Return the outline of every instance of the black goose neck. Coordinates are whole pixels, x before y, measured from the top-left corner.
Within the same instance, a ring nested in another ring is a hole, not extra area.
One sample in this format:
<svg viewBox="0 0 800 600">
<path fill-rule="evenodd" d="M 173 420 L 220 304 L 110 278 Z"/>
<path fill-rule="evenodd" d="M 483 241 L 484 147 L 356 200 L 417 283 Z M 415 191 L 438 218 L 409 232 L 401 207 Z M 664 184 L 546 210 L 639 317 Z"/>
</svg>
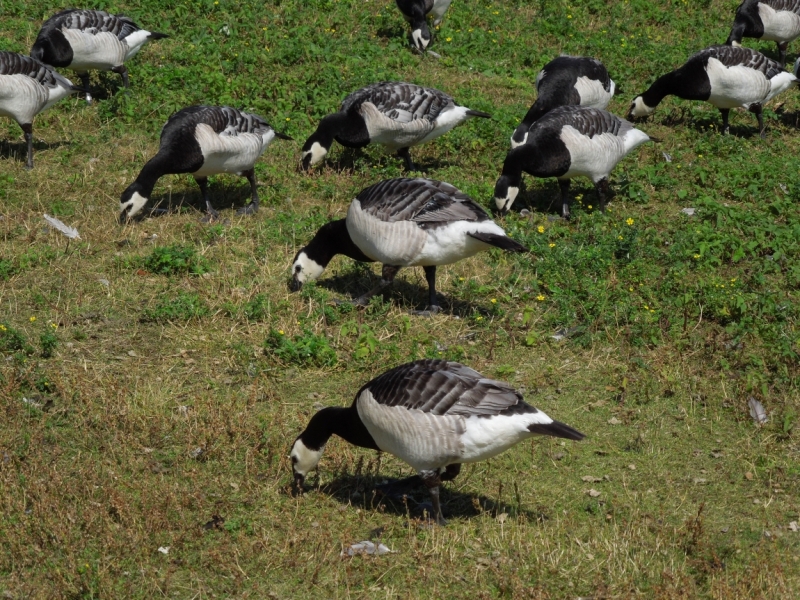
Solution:
<svg viewBox="0 0 800 600">
<path fill-rule="evenodd" d="M 378 450 L 376 443 L 359 418 L 355 403 L 349 407 L 330 407 L 320 410 L 313 416 L 306 429 L 300 437 L 306 447 L 313 450 L 318 450 L 324 446 L 332 435 L 336 435 L 355 446 Z"/>
<path fill-rule="evenodd" d="M 654 108 L 668 95 L 680 95 L 676 87 L 680 76 L 678 71 L 673 71 L 658 78 L 641 96 L 642 100 L 647 107 Z"/>
<path fill-rule="evenodd" d="M 361 262 L 372 262 L 354 243 L 347 229 L 346 219 L 341 219 L 328 223 L 320 228 L 315 236 L 305 249 L 306 255 L 323 267 L 327 267 L 331 259 L 339 253 Z"/>
</svg>

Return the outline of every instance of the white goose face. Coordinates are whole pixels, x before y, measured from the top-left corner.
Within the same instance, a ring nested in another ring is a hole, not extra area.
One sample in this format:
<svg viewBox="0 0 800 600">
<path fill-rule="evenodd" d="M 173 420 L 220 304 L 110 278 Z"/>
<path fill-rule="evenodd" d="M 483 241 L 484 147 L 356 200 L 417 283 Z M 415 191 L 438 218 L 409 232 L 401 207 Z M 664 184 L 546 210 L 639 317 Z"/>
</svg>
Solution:
<svg viewBox="0 0 800 600">
<path fill-rule="evenodd" d="M 509 185 L 502 175 L 496 186 L 495 193 L 495 201 L 498 211 L 502 214 L 507 213 L 519 193 L 519 187 Z"/>
<path fill-rule="evenodd" d="M 302 487 L 305 478 L 308 473 L 317 467 L 324 450 L 324 446 L 317 450 L 309 449 L 299 437 L 295 442 L 290 453 L 294 478 L 295 482 L 298 487 Z"/>
<path fill-rule="evenodd" d="M 632 102 L 628 114 L 628 118 L 637 118 L 649 116 L 655 112 L 655 107 L 651 107 L 645 104 L 641 96 L 637 96 Z"/>
<path fill-rule="evenodd" d="M 515 131 L 511 138 L 511 150 L 526 143 L 528 136 L 528 131 L 524 131 L 520 133 L 519 131 Z"/>
<path fill-rule="evenodd" d="M 121 222 L 132 218 L 141 211 L 148 201 L 148 198 L 143 197 L 137 192 L 133 192 L 128 199 L 124 201 L 126 194 L 123 193 L 120 206 L 120 213 L 119 217 Z"/>
<path fill-rule="evenodd" d="M 318 142 L 314 142 L 311 147 L 311 148 L 303 152 L 301 163 L 303 169 L 306 170 L 312 166 L 321 162 L 327 154 L 328 150 Z"/>
<path fill-rule="evenodd" d="M 430 42 L 430 35 L 426 38 L 424 34 L 422 29 L 416 29 L 411 33 L 412 43 L 415 47 L 421 51 L 425 51 L 427 47 Z"/>
<path fill-rule="evenodd" d="M 290 283 L 290 289 L 297 292 L 306 282 L 318 279 L 326 268 L 307 256 L 306 251 L 300 251 L 296 257 L 292 267 L 292 279 Z"/>
</svg>

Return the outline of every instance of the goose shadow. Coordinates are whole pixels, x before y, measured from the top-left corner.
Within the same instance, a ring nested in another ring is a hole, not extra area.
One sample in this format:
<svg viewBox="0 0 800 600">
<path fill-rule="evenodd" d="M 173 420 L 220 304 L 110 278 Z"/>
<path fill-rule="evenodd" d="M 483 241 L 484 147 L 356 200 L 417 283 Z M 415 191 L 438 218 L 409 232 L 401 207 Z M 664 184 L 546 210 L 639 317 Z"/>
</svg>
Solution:
<svg viewBox="0 0 800 600">
<path fill-rule="evenodd" d="M 729 132 L 727 135 L 738 138 L 747 139 L 760 135 L 755 114 L 747 112 L 732 110 L 729 120 Z M 698 117 L 690 116 L 684 120 L 686 126 L 694 130 L 699 133 L 708 133 L 711 129 L 715 135 L 726 135 L 721 133 L 722 123 L 721 114 Z M 746 119 L 751 119 L 755 125 L 748 125 Z M 769 125 L 767 122 L 765 131 L 769 132 Z"/>
<path fill-rule="evenodd" d="M 787 126 L 796 128 L 800 128 L 800 111 L 794 111 L 790 112 L 779 112 L 778 116 L 780 123 Z"/>
<path fill-rule="evenodd" d="M 562 207 L 560 188 L 556 179 L 550 178 L 545 181 L 544 186 L 533 189 L 526 189 L 524 182 L 516 199 L 510 210 L 518 212 L 524 209 L 539 213 L 553 215 L 560 219 Z M 583 204 L 594 204 L 598 195 L 592 185 L 587 185 L 588 179 L 572 179 L 569 191 L 570 204 L 571 210 L 577 204 L 576 196 L 583 195 Z M 605 203 L 610 203 L 614 197 L 613 189 L 610 185 Z"/>
<path fill-rule="evenodd" d="M 380 176 L 391 175 L 387 171 L 397 168 L 400 176 L 411 177 L 425 175 L 430 171 L 450 167 L 452 163 L 435 158 L 431 160 L 420 161 L 411 156 L 416 168 L 413 172 L 406 169 L 402 158 L 391 152 L 382 152 L 380 156 L 374 160 L 362 148 L 355 148 L 341 147 L 341 151 L 333 158 L 326 161 L 326 166 L 338 174 L 351 175 L 360 171 L 377 171 Z"/>
<path fill-rule="evenodd" d="M 406 32 L 402 25 L 399 23 L 396 25 L 381 27 L 379 27 L 376 32 L 376 37 L 386 40 L 397 38 L 406 38 Z"/>
<path fill-rule="evenodd" d="M 142 218 L 147 217 L 159 217 L 183 212 L 196 211 L 201 215 L 206 215 L 206 206 L 199 188 L 194 189 L 188 188 L 177 191 L 156 193 L 152 195 L 144 210 L 140 213 Z M 250 187 L 246 179 L 241 178 L 244 183 L 237 182 L 238 177 L 220 179 L 209 184 L 209 195 L 213 207 L 220 211 L 246 206 L 250 199 Z M 124 189 L 119 189 L 120 196 Z M 133 220 L 137 220 L 138 214 Z"/>
<path fill-rule="evenodd" d="M 0 140 L 0 157 L 10 160 L 16 160 L 20 162 L 25 163 L 27 159 L 27 143 L 23 141 Z M 64 146 L 71 146 L 72 142 L 66 141 L 47 142 L 34 139 L 33 145 L 34 153 L 34 165 L 36 160 L 36 156 L 38 152 L 46 150 L 54 150 Z M 36 130 L 34 128 L 34 136 Z"/>
<path fill-rule="evenodd" d="M 306 494 L 314 492 L 321 493 L 335 499 L 340 503 L 364 510 L 385 512 L 393 515 L 420 518 L 432 514 L 433 509 L 428 491 L 418 477 L 413 477 L 411 482 L 397 479 L 367 475 L 353 475 L 343 474 L 322 485 L 311 486 L 304 490 Z M 461 519 L 472 518 L 487 512 L 494 518 L 504 513 L 512 517 L 523 516 L 529 521 L 544 522 L 551 518 L 547 507 L 537 507 L 537 510 L 531 510 L 519 505 L 516 500 L 511 499 L 507 502 L 500 499 L 459 491 L 457 483 L 445 482 L 440 487 L 440 500 L 444 517 L 448 519 Z M 405 483 L 402 493 L 385 493 L 380 489 L 401 481 Z"/>
<path fill-rule="evenodd" d="M 362 294 L 368 291 L 378 284 L 380 275 L 362 268 L 356 268 L 347 273 L 315 281 L 315 285 L 348 297 L 353 301 Z M 375 295 L 396 306 L 412 310 L 425 310 L 428 305 L 428 285 L 418 285 L 399 275 L 391 286 L 389 286 L 380 294 Z M 487 309 L 456 299 L 449 293 L 444 293 L 437 289 L 437 295 L 441 309 L 440 314 L 448 314 L 455 317 L 465 318 L 476 313 L 489 317 L 492 313 Z M 400 273 L 411 273 L 419 268 L 419 276 L 424 282 L 424 276 L 420 267 L 406 267 Z"/>
</svg>

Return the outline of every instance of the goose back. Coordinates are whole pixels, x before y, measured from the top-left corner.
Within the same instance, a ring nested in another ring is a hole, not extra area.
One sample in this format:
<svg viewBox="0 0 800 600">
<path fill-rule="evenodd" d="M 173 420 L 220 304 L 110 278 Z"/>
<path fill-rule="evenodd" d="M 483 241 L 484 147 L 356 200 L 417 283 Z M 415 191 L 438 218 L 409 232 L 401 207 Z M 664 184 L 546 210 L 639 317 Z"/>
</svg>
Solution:
<svg viewBox="0 0 800 600">
<path fill-rule="evenodd" d="M 28 124 L 32 122 L 35 115 L 47 109 L 60 100 L 68 96 L 74 90 L 71 82 L 48 66 L 32 57 L 10 52 L 0 52 L 0 115 L 10 117 L 22 124 Z"/>
</svg>

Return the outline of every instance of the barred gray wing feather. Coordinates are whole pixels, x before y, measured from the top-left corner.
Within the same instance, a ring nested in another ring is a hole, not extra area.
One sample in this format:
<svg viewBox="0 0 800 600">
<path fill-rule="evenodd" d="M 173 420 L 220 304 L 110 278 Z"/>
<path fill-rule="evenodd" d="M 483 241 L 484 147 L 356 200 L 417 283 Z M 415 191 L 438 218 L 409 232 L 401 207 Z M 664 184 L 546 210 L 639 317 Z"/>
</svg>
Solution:
<svg viewBox="0 0 800 600">
<path fill-rule="evenodd" d="M 577 106 L 564 106 L 553 109 L 533 125 L 532 132 L 537 128 L 552 128 L 560 131 L 564 126 L 568 125 L 591 138 L 595 135 L 610 133 L 618 136 L 633 127 L 630 123 L 604 110 Z"/>
<path fill-rule="evenodd" d="M 414 221 L 423 226 L 464 220 L 474 222 L 485 221 L 489 218 L 485 211 L 468 196 L 448 183 L 421 178 L 414 179 L 400 178 L 380 182 L 363 190 L 357 197 L 363 211 L 384 221 Z"/>
<path fill-rule="evenodd" d="M 783 66 L 779 63 L 752 49 L 740 46 L 736 47 L 723 45 L 709 47 L 693 56 L 703 56 L 714 57 L 727 67 L 741 66 L 761 71 L 769 80 L 784 71 Z"/>
<path fill-rule="evenodd" d="M 370 102 L 382 113 L 388 117 L 401 123 L 405 123 L 418 119 L 435 120 L 443 110 L 454 105 L 453 99 L 449 96 L 438 90 L 401 82 L 380 82 L 361 89 L 348 96 L 342 103 L 341 110 L 357 109 L 365 102 Z"/>
<path fill-rule="evenodd" d="M 0 52 L 0 75 L 14 75 L 19 74 L 27 76 L 35 80 L 41 84 L 50 88 L 54 88 L 60 85 L 64 87 L 73 87 L 70 81 L 50 67 L 31 57 L 12 52 Z"/>
<path fill-rule="evenodd" d="M 98 10 L 67 10 L 57 14 L 48 21 L 55 20 L 55 27 L 80 30 L 92 34 L 107 32 L 114 34 L 120 41 L 140 29 L 130 18 L 120 15 L 114 15 Z"/>
<path fill-rule="evenodd" d="M 535 408 L 525 403 L 520 394 L 506 383 L 485 378 L 479 373 L 459 363 L 441 360 L 428 359 L 402 365 L 383 374 L 365 385 L 358 393 L 357 397 L 367 388 L 378 403 L 387 406 L 400 406 L 436 415 L 473 416 L 490 416 L 528 412 L 537 412 Z"/>
<path fill-rule="evenodd" d="M 770 6 L 777 11 L 790 11 L 800 15 L 800 0 L 765 0 L 765 3 Z"/>
<path fill-rule="evenodd" d="M 272 129 L 268 122 L 257 115 L 247 113 L 231 107 L 223 106 L 211 106 L 199 105 L 182 109 L 171 116 L 162 131 L 176 131 L 187 128 L 193 129 L 199 123 L 207 124 L 217 133 L 222 135 L 235 136 L 241 133 L 253 133 L 262 134 Z"/>
</svg>

